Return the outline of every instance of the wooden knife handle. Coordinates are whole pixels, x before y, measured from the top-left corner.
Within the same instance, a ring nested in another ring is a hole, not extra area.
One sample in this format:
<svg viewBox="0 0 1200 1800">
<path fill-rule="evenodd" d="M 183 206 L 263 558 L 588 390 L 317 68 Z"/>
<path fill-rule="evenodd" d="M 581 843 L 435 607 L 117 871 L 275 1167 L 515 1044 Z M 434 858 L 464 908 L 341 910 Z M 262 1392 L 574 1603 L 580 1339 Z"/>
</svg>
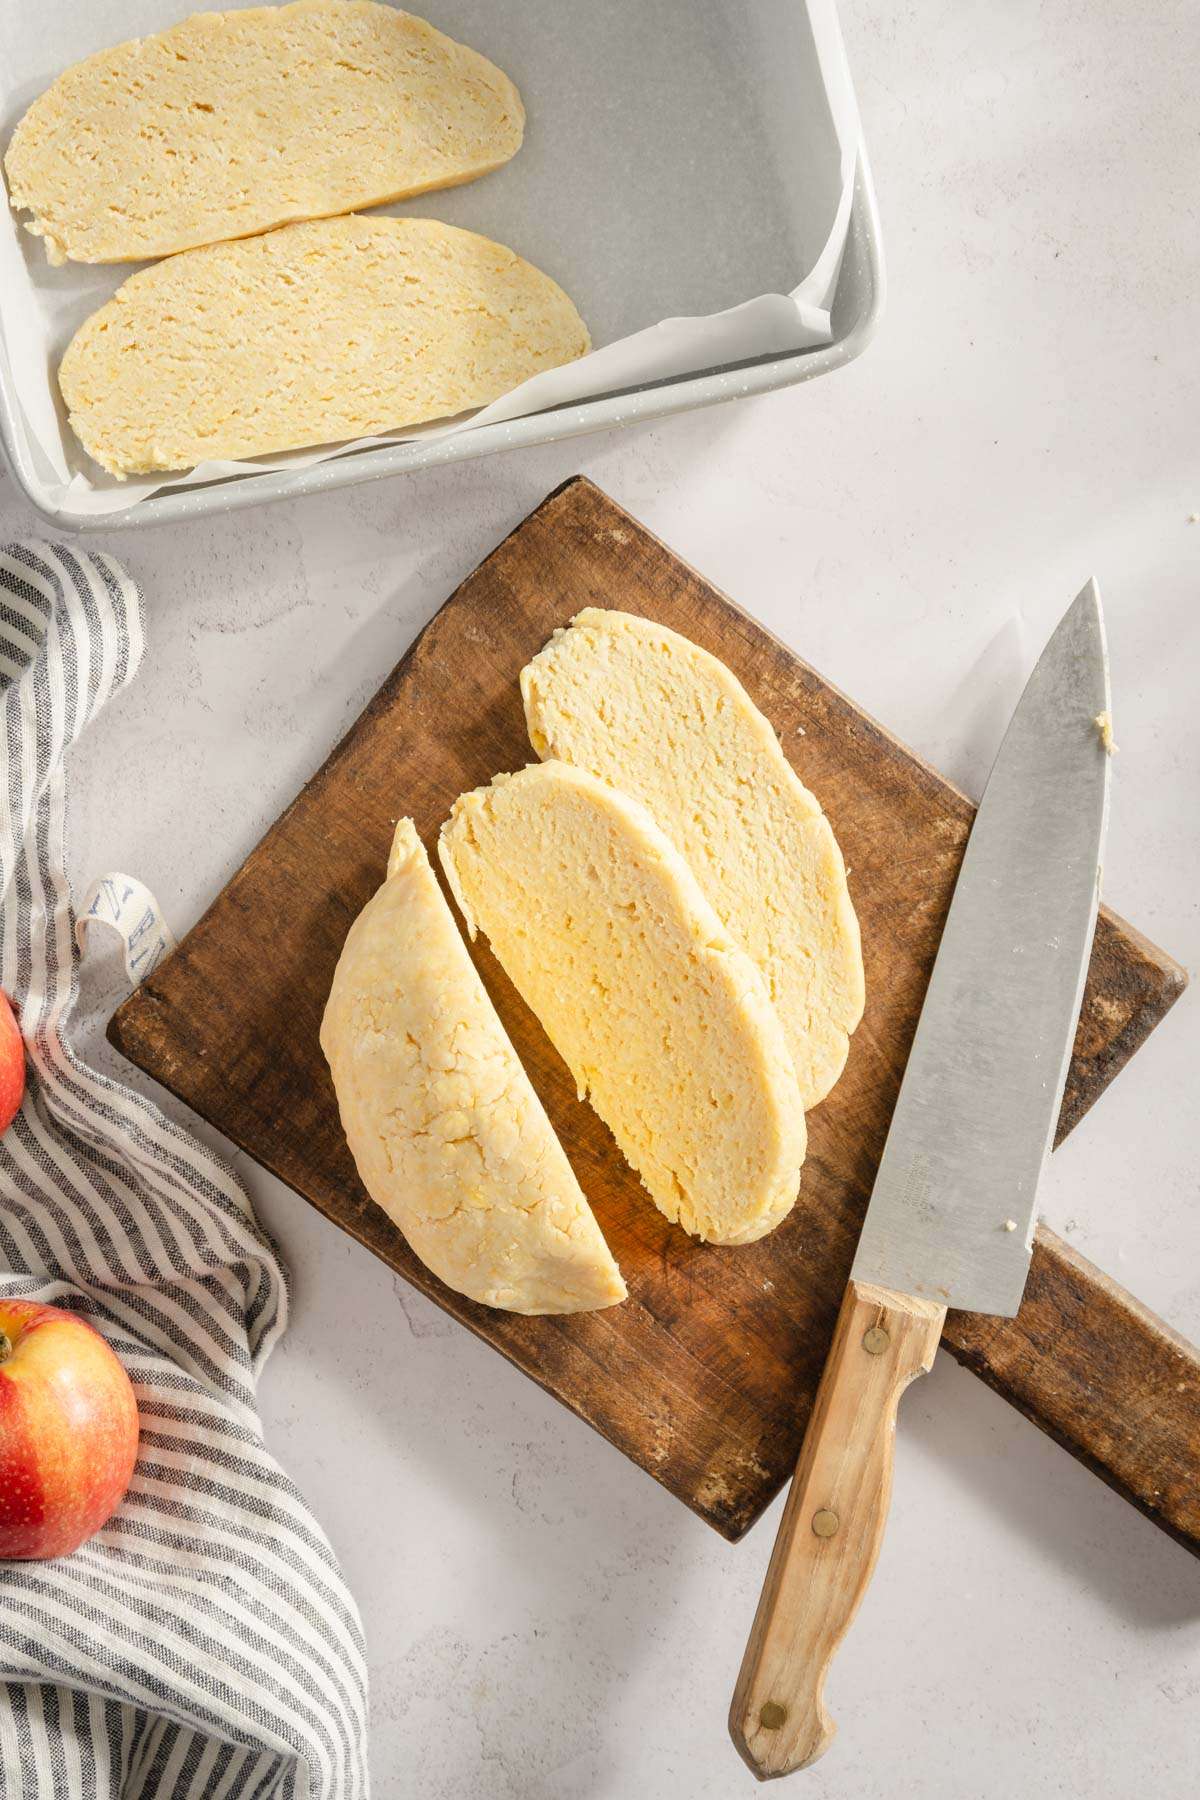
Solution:
<svg viewBox="0 0 1200 1800">
<path fill-rule="evenodd" d="M 945 1307 L 853 1281 L 848 1286 L 787 1501 L 733 1697 L 729 1721 L 733 1741 L 752 1771 L 762 1780 L 812 1764 L 827 1749 L 836 1729 L 824 1706 L 823 1691 L 827 1668 L 859 1605 L 877 1559 L 890 1497 L 898 1397 L 915 1377 L 929 1370 L 942 1332 Z"/>
</svg>

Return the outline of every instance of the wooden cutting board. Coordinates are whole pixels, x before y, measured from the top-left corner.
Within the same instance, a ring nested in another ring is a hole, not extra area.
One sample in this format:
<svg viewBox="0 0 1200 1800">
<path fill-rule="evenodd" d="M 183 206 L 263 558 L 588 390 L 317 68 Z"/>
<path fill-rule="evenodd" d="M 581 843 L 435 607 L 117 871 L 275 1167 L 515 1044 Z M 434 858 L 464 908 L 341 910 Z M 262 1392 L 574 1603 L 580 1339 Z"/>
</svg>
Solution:
<svg viewBox="0 0 1200 1800">
<path fill-rule="evenodd" d="M 463 584 L 416 641 L 350 732 L 173 954 L 118 1011 L 109 1028 L 115 1046 L 600 1431 L 728 1538 L 739 1538 L 790 1475 L 827 1348 L 970 822 L 971 804 L 587 482 L 577 478 L 550 496 Z M 869 1001 L 842 1081 L 811 1119 L 801 1198 L 783 1227 L 753 1247 L 723 1249 L 698 1245 L 659 1216 L 482 942 L 475 959 L 568 1151 L 629 1283 L 626 1304 L 587 1316 L 529 1319 L 491 1312 L 446 1290 L 412 1257 L 400 1233 L 362 1191 L 341 1132 L 317 1031 L 333 969 L 349 924 L 382 879 L 394 818 L 409 812 L 429 847 L 457 794 L 529 759 L 517 673 L 557 626 L 591 603 L 645 613 L 684 633 L 729 663 L 778 730 L 785 749 L 824 805 L 844 849 L 863 932 Z M 1040 1230 L 1025 1302 L 1016 1321 L 951 1314 L 945 1347 L 1157 1522 L 1200 1553 L 1200 1360 L 1193 1349 L 1052 1234 Z M 1183 971 L 1129 927 L 1103 912 L 1059 1132 L 1072 1128 L 1183 990 Z"/>
</svg>

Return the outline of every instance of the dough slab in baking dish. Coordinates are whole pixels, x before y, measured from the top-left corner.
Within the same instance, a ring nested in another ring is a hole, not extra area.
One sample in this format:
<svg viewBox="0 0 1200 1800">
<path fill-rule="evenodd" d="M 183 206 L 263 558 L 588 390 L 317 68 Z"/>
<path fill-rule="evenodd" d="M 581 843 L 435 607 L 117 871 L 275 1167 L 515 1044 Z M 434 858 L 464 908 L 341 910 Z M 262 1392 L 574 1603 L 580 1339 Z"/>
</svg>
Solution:
<svg viewBox="0 0 1200 1800">
<path fill-rule="evenodd" d="M 552 279 L 511 251 L 477 234 L 427 219 L 347 217 L 283 227 L 258 237 L 187 251 L 133 274 L 79 330 L 63 357 L 58 379 L 73 429 L 90 457 L 116 475 L 187 469 L 207 460 L 248 458 L 388 432 L 486 405 L 541 371 L 571 361 L 589 349 L 588 332 L 570 300 Z"/>
<path fill-rule="evenodd" d="M 12 205 L 34 215 L 28 229 L 44 239 L 50 260 L 107 263 L 149 259 L 307 219 L 326 217 L 469 181 L 510 160 L 522 143 L 525 113 L 515 86 L 493 63 L 408 13 L 368 0 L 296 0 L 295 4 L 195 14 L 161 34 L 117 45 L 69 68 L 33 103 L 15 129 L 5 160 Z"/>
</svg>

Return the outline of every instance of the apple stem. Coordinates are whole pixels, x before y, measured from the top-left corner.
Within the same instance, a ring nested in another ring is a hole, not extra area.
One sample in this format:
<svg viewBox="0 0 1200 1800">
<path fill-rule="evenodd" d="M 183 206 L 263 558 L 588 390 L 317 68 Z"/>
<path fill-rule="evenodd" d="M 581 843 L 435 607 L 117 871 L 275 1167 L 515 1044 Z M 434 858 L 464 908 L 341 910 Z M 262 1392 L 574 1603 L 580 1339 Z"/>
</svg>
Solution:
<svg viewBox="0 0 1200 1800">
<path fill-rule="evenodd" d="M 0 1331 L 0 1365 L 8 1360 L 12 1354 L 13 1347 L 10 1338 L 2 1331 Z"/>
</svg>

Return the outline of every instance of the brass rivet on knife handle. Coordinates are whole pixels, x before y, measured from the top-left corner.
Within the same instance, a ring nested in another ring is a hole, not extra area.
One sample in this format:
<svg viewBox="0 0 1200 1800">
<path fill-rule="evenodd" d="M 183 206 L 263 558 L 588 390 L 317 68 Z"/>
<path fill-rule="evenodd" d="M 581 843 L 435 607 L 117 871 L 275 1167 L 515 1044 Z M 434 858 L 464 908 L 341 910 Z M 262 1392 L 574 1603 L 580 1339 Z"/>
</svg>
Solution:
<svg viewBox="0 0 1200 1800">
<path fill-rule="evenodd" d="M 878 1555 L 890 1494 L 896 1413 L 899 1397 L 912 1379 L 930 1367 L 945 1318 L 945 1307 L 852 1281 L 845 1297 L 771 1559 L 731 1706 L 729 1728 L 740 1754 L 759 1778 L 781 1775 L 815 1761 L 831 1743 L 835 1728 L 824 1705 L 823 1690 L 827 1668 L 857 1609 Z"/>
<path fill-rule="evenodd" d="M 874 1356 L 880 1355 L 890 1346 L 890 1339 L 886 1330 L 877 1325 L 870 1328 L 864 1333 L 862 1341 L 863 1347 L 868 1353 Z"/>
</svg>

